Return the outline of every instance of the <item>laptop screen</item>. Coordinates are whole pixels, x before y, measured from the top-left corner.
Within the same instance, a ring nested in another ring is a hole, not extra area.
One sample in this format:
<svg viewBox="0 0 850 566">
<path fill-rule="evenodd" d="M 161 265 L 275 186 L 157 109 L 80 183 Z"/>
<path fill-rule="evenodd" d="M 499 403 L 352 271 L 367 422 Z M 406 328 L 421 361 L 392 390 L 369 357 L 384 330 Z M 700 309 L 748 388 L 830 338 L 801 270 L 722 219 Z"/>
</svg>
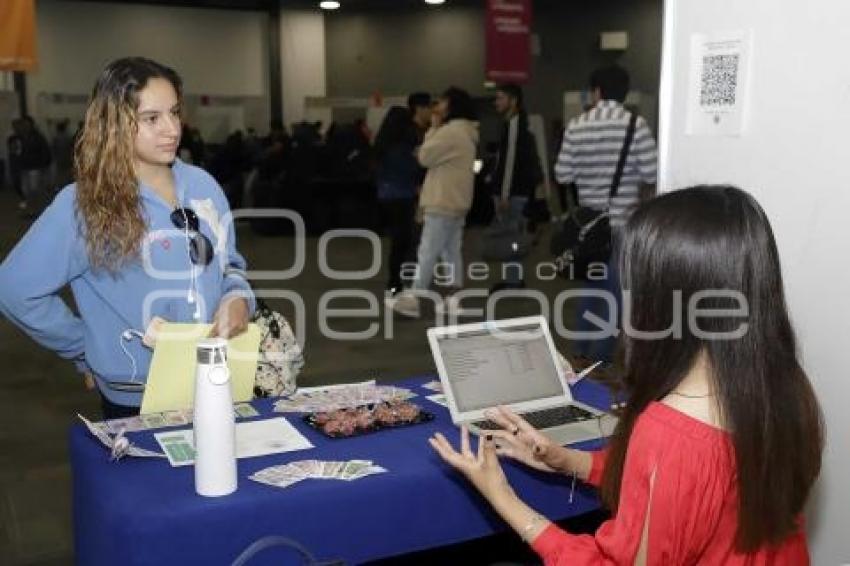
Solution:
<svg viewBox="0 0 850 566">
<path fill-rule="evenodd" d="M 507 328 L 474 330 L 438 338 L 439 350 L 459 413 L 478 410 L 502 404 L 511 404 L 564 395 L 564 391 L 558 376 L 558 372 L 546 339 L 538 323 Z"/>
</svg>

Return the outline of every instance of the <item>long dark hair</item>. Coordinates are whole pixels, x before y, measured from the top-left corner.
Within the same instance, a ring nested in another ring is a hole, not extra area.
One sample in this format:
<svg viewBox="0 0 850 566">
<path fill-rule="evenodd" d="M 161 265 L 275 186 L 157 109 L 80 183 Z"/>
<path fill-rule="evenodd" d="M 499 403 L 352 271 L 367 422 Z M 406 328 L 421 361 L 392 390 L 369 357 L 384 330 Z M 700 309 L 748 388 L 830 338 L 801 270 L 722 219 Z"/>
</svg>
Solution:
<svg viewBox="0 0 850 566">
<path fill-rule="evenodd" d="M 411 151 L 415 147 L 417 138 L 416 131 L 412 119 L 411 112 L 406 108 L 399 106 L 394 106 L 390 108 L 381 125 L 376 136 L 374 144 L 374 153 L 377 158 L 382 158 L 392 148 L 400 145 L 409 146 Z"/>
<path fill-rule="evenodd" d="M 748 306 L 747 317 L 723 316 L 700 319 L 698 330 L 682 323 L 682 336 L 643 341 L 624 333 L 621 352 L 629 401 L 611 441 L 602 484 L 602 497 L 616 511 L 629 439 L 639 414 L 653 401 L 661 400 L 677 386 L 701 354 L 707 359 L 723 425 L 730 432 L 736 460 L 739 504 L 736 546 L 744 553 L 782 540 L 798 528 L 797 520 L 820 469 L 824 433 L 820 409 L 812 388 L 797 359 L 796 342 L 785 303 L 779 258 L 771 228 L 763 210 L 753 198 L 737 188 L 725 186 L 700 186 L 666 194 L 641 207 L 630 220 L 625 233 L 620 262 L 622 286 L 631 305 L 631 328 L 642 331 L 667 330 L 674 319 L 674 293 L 681 292 L 683 306 L 707 289 L 739 292 Z M 730 298 L 716 297 L 700 300 L 700 309 L 729 309 L 738 306 Z M 702 333 L 730 333 L 746 330 L 738 339 L 709 338 Z"/>
<path fill-rule="evenodd" d="M 125 263 L 137 257 L 147 226 L 140 203 L 138 183 L 133 163 L 134 141 L 138 128 L 136 114 L 139 102 L 139 94 L 152 78 L 161 78 L 171 83 L 178 97 L 182 101 L 182 80 L 173 69 L 146 58 L 129 57 L 113 61 L 103 70 L 94 87 L 81 130 L 75 145 L 74 165 L 77 184 L 77 209 L 84 222 L 87 253 L 93 268 L 115 272 Z"/>
</svg>

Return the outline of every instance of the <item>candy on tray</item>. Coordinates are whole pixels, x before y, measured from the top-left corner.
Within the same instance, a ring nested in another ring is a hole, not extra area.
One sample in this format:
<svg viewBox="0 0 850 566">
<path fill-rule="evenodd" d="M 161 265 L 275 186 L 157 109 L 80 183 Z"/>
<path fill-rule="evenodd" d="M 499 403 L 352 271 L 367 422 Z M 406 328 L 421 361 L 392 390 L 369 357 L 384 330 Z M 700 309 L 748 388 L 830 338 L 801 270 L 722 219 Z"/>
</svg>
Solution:
<svg viewBox="0 0 850 566">
<path fill-rule="evenodd" d="M 345 408 L 308 414 L 303 418 L 306 423 L 332 438 L 339 438 L 355 436 L 369 433 L 388 428 L 411 425 L 433 420 L 433 415 L 422 410 L 419 406 L 408 401 L 396 400 L 350 408 Z"/>
</svg>

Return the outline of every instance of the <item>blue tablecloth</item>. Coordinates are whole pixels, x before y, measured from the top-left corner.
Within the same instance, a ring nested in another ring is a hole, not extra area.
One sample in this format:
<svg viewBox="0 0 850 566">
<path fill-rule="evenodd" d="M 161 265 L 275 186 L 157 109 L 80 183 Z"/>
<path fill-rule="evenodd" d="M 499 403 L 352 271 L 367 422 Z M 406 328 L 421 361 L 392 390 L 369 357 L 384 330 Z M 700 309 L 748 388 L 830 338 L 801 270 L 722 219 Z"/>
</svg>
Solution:
<svg viewBox="0 0 850 566">
<path fill-rule="evenodd" d="M 229 565 L 250 543 L 265 535 L 282 535 L 299 541 L 321 559 L 341 558 L 350 564 L 466 541 L 507 529 L 505 525 L 462 477 L 442 463 L 426 441 L 437 430 L 456 442 L 458 434 L 446 409 L 423 398 L 432 392 L 420 387 L 429 377 L 398 383 L 423 396 L 413 400 L 437 417 L 431 422 L 348 439 L 328 439 L 302 422 L 297 413 L 284 416 L 313 443 L 316 449 L 238 460 L 239 488 L 233 495 L 211 499 L 195 495 L 193 467 L 172 468 L 165 459 L 127 459 L 110 464 L 106 450 L 80 425 L 70 430 L 70 448 L 73 477 L 73 509 L 76 561 L 82 565 L 184 564 Z M 506 472 L 517 493 L 533 507 L 553 520 L 576 516 L 598 508 L 596 493 L 588 487 L 577 488 L 572 504 L 568 503 L 569 481 L 568 477 L 538 473 L 513 462 L 505 462 Z M 265 467 L 305 459 L 333 460 L 368 459 L 386 468 L 389 472 L 350 482 L 327 480 L 306 480 L 282 490 L 248 480 L 251 474 Z M 573 389 L 576 398 L 599 408 L 610 407 L 610 396 L 603 387 L 585 380 Z M 131 434 L 131 441 L 143 447 L 158 449 L 151 432 Z M 257 556 L 251 564 L 281 564 L 281 553 L 270 550 Z M 264 418 L 274 416 L 271 399 L 252 402 Z M 599 441 L 583 444 L 584 449 L 599 446 Z"/>
</svg>

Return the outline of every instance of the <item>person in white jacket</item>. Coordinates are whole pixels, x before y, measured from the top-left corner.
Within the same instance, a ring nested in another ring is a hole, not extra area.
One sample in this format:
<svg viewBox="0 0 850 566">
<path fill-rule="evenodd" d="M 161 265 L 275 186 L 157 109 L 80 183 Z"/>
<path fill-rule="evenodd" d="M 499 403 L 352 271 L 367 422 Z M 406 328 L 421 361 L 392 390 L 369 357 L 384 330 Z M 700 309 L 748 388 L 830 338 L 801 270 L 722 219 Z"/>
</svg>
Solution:
<svg viewBox="0 0 850 566">
<path fill-rule="evenodd" d="M 388 306 L 400 314 L 416 318 L 420 315 L 419 295 L 428 289 L 434 277 L 434 270 L 439 259 L 447 266 L 450 294 L 442 305 L 446 311 L 458 313 L 460 308 L 452 292 L 462 287 L 463 280 L 462 241 L 466 214 L 472 205 L 474 180 L 474 164 L 479 136 L 473 101 L 467 92 L 451 86 L 439 99 L 432 114 L 432 125 L 416 155 L 420 163 L 427 171 L 420 196 L 419 205 L 422 212 L 423 225 L 418 254 L 418 265 L 416 277 L 411 288 L 386 301 Z"/>
</svg>

